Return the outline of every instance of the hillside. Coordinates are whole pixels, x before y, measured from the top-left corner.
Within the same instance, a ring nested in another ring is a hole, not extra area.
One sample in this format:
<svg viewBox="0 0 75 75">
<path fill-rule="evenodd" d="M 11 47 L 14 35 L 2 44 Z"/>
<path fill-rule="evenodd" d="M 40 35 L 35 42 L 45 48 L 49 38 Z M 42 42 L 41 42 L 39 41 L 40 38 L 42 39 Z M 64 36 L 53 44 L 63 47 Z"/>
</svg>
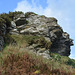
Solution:
<svg viewBox="0 0 75 75">
<path fill-rule="evenodd" d="M 9 14 L 6 13 L 0 14 L 0 75 L 74 75 L 75 73 L 75 60 L 71 59 L 68 57 L 70 54 L 70 46 L 74 45 L 73 44 L 73 40 L 70 38 L 68 33 L 63 31 L 63 29 L 59 26 L 57 22 L 59 21 L 53 17 L 47 17 L 43 15 L 39 15 L 32 12 L 28 12 L 24 14 L 23 12 L 9 12 Z"/>
</svg>

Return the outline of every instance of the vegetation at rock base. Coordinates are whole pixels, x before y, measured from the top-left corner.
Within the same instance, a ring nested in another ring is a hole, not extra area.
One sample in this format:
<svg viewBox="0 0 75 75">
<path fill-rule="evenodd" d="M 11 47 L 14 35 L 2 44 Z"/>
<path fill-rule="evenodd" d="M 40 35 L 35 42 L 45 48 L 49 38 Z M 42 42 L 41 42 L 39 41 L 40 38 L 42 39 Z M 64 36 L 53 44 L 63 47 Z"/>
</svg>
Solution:
<svg viewBox="0 0 75 75">
<path fill-rule="evenodd" d="M 75 60 L 74 59 L 70 59 L 70 57 L 66 63 L 68 65 L 73 66 L 71 67 L 75 68 Z"/>
<path fill-rule="evenodd" d="M 75 67 L 75 60 L 74 59 L 70 59 L 69 57 L 64 56 L 60 56 L 60 55 L 55 53 L 51 53 L 51 57 L 55 60 L 56 63 L 56 61 L 62 63 L 60 64 L 66 63 L 64 64 L 69 65 L 73 67 L 74 69 Z"/>
<path fill-rule="evenodd" d="M 19 35 L 19 37 L 16 35 L 8 35 L 10 36 L 6 35 L 9 37 L 11 36 L 13 38 L 11 39 L 10 40 L 14 39 L 16 42 L 16 45 L 13 45 L 14 42 L 15 44 L 14 40 L 13 42 L 8 41 L 11 43 L 7 44 L 6 45 L 6 46 L 2 52 L 0 52 L 0 75 L 74 75 L 75 73 L 75 67 L 74 69 L 73 65 L 75 61 L 72 63 L 72 62 L 70 63 L 69 57 L 61 56 L 57 54 L 51 53 L 51 59 L 47 59 L 42 57 L 43 56 L 36 56 L 36 54 L 34 54 L 34 53 L 27 50 L 26 47 L 27 45 L 31 45 L 33 42 L 36 43 L 35 41 L 40 39 L 40 37 L 38 36 L 32 36 L 34 37 L 25 35 Z M 41 44 L 41 43 L 42 42 L 38 43 Z"/>
<path fill-rule="evenodd" d="M 7 36 L 5 38 L 5 42 L 8 44 L 15 42 L 14 41 L 18 44 L 20 45 L 24 43 L 26 46 L 29 46 L 33 44 L 38 44 L 38 46 L 44 48 L 49 49 L 50 45 L 51 47 L 51 42 L 46 41 L 44 37 L 39 36 L 25 35 L 18 35 L 20 36 L 16 35 L 11 35 L 7 34 Z M 20 40 L 19 41 L 19 39 L 20 39 Z"/>
<path fill-rule="evenodd" d="M 18 75 L 30 75 L 28 74 L 33 75 L 43 75 L 41 74 L 46 75 L 73 75 L 73 74 L 75 70 L 71 67 L 64 64 L 65 63 L 61 64 L 54 61 L 56 60 L 52 59 L 48 60 L 49 59 L 45 59 L 40 56 L 36 56 L 36 55 L 32 53 L 27 51 L 26 49 L 25 51 L 23 47 L 23 49 L 18 47 L 19 46 L 15 46 L 15 47 L 11 45 L 10 45 L 6 47 L 3 52 L 0 52 L 0 75 L 15 75 L 13 74 Z"/>
<path fill-rule="evenodd" d="M 17 35 L 12 35 L 14 34 L 10 35 L 9 33 L 5 33 L 4 35 L 0 35 L 1 36 L 0 45 L 0 46 L 5 43 L 5 46 L 3 51 L 0 51 L 0 75 L 75 75 L 75 60 L 68 58 L 70 57 L 62 56 L 58 55 L 60 54 L 50 53 L 50 59 L 47 59 L 42 56 L 44 55 L 39 55 L 35 54 L 38 53 L 41 54 L 39 53 L 45 54 L 45 52 L 49 50 L 52 45 L 53 42 L 54 44 L 53 43 L 53 48 L 55 43 L 56 46 L 55 46 L 58 50 L 57 46 L 56 43 L 60 41 L 55 40 L 57 41 L 51 42 L 46 39 L 50 39 L 51 40 L 50 38 L 44 39 L 47 37 L 40 35 L 42 36 L 34 36 L 34 34 L 32 35 L 30 34 L 26 35 L 28 34 L 23 34 L 23 35 L 18 33 Z M 3 24 L 6 24 L 6 27 L 11 28 L 11 29 L 14 28 L 13 30 L 15 31 L 16 30 L 20 31 L 21 27 L 20 29 L 17 29 L 17 25 L 15 30 L 15 25 L 14 27 L 10 27 L 11 25 L 11 21 L 18 19 L 18 14 L 20 18 L 20 14 L 21 14 L 26 17 L 24 17 L 24 23 L 25 21 L 25 19 L 29 18 L 29 15 L 33 15 L 31 16 L 38 15 L 32 12 L 28 12 L 25 14 L 22 13 L 24 12 L 20 12 L 14 11 L 16 12 L 9 12 L 8 14 L 6 13 L 0 14 L 0 29 Z M 55 34 L 55 36 L 60 37 L 63 31 L 62 30 L 56 23 L 58 21 L 54 18 L 49 18 L 51 19 L 48 23 L 51 21 L 51 22 L 55 22 L 51 24 L 56 25 L 51 28 L 52 29 L 51 31 L 55 33 L 54 35 L 52 32 L 53 37 Z M 26 28 L 30 28 L 30 24 L 29 26 L 28 24 L 29 19 L 24 25 L 26 25 Z M 43 23 L 44 25 L 41 25 L 41 27 L 46 28 L 46 26 L 43 26 L 47 23 L 47 20 L 45 24 Z M 45 17 L 42 14 L 41 18 Z M 35 51 L 33 52 L 32 53 L 32 48 Z M 64 44 L 63 42 L 66 42 L 64 41 L 60 42 Z M 3 30 L 0 31 L 3 32 Z M 42 30 L 39 31 L 42 32 Z M 35 46 L 34 47 L 34 48 L 31 47 Z M 21 17 L 22 18 L 23 20 L 23 17 Z M 39 25 L 41 22 L 38 24 Z M 34 29 L 36 28 L 35 26 Z M 35 52 L 36 49 L 36 53 Z M 6 30 L 7 32 L 7 29 Z M 69 38 L 68 39 L 69 41 Z M 49 53 L 48 54 L 49 56 Z"/>
</svg>

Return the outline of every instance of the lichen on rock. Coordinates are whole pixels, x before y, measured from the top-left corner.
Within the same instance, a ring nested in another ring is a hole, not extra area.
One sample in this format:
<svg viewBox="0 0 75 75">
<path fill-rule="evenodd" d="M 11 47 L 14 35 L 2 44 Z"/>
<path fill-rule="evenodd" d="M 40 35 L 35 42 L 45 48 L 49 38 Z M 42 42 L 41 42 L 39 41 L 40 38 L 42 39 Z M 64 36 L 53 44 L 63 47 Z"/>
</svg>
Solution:
<svg viewBox="0 0 75 75">
<path fill-rule="evenodd" d="M 2 31 L 2 33 L 5 32 L 5 35 L 8 28 L 9 29 L 9 33 L 12 34 L 18 34 L 18 36 L 21 35 L 28 35 L 44 37 L 44 38 L 40 43 L 39 40 L 37 42 L 42 45 L 44 46 L 39 52 L 43 49 L 47 49 L 49 48 L 49 51 L 55 53 L 57 53 L 64 56 L 69 56 L 70 54 L 70 46 L 74 45 L 73 44 L 72 40 L 73 42 L 72 38 L 71 40 L 68 33 L 63 31 L 63 29 L 58 25 L 57 20 L 56 18 L 52 17 L 48 17 L 39 15 L 32 12 L 28 12 L 24 14 L 24 13 L 21 12 L 21 14 L 20 12 L 18 16 L 18 13 L 16 12 L 17 14 L 11 18 L 14 18 L 12 19 L 11 20 L 11 24 L 9 27 L 6 23 L 7 28 L 5 27 L 0 28 L 0 34 Z M 50 41 L 51 43 L 51 45 L 49 46 L 48 45 Z M 8 13 L 9 17 L 10 19 L 10 16 Z M 4 29 L 4 30 L 1 29 L 5 28 Z M 48 46 L 47 48 L 45 47 Z M 12 14 L 14 14 L 13 12 Z M 1 37 L 1 34 L 0 35 Z"/>
</svg>

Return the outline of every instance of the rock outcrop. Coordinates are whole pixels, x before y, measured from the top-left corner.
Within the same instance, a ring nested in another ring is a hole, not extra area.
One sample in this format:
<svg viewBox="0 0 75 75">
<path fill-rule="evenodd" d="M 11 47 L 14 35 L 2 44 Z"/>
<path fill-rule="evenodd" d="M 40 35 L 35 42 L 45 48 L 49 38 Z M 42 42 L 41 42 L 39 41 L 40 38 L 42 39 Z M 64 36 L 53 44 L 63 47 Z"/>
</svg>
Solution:
<svg viewBox="0 0 75 75">
<path fill-rule="evenodd" d="M 5 45 L 4 41 L 4 37 L 6 33 L 6 24 L 2 23 L 0 25 L 0 51 L 2 51 L 4 47 L 4 43 Z"/>
<path fill-rule="evenodd" d="M 23 14 L 16 15 L 11 22 L 11 27 L 9 28 L 10 30 L 9 34 L 10 33 L 11 34 L 15 34 L 20 35 L 18 34 L 29 35 L 42 36 L 48 41 L 52 42 L 52 44 L 49 50 L 51 52 L 57 53 L 64 56 L 69 56 L 70 54 L 70 46 L 74 45 L 73 44 L 72 40 L 73 42 L 72 38 L 71 40 L 68 33 L 63 31 L 63 29 L 58 25 L 57 21 L 58 20 L 52 17 L 46 17 L 42 15 L 43 16 L 40 16 L 32 12 L 27 12 L 25 15 Z M 3 33 L 5 34 L 6 30 L 6 27 L 0 28 L 0 32 L 1 34 L 2 30 L 4 28 Z M 1 45 L 0 46 L 4 44 L 4 41 L 2 42 L 3 44 L 1 44 L 1 42 L 2 38 L 1 37 L 0 43 Z M 0 35 L 1 36 L 3 34 Z M 1 51 L 1 47 L 0 49 Z"/>
</svg>

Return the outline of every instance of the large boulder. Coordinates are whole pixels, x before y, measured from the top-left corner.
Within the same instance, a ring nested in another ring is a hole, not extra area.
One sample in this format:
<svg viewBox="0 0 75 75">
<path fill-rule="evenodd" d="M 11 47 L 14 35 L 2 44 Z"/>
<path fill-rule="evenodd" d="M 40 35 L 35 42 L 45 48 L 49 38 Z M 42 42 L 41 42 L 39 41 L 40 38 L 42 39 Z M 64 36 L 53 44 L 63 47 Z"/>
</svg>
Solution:
<svg viewBox="0 0 75 75">
<path fill-rule="evenodd" d="M 50 48 L 50 52 L 59 53 L 61 55 L 65 56 L 69 56 L 70 54 L 70 46 L 74 45 L 73 44 L 72 40 L 73 42 L 72 38 L 71 40 L 68 33 L 64 32 L 62 28 L 58 25 L 57 20 L 56 18 L 52 17 L 47 17 L 42 15 L 42 16 L 36 14 L 32 12 L 28 12 L 24 15 L 22 15 L 15 18 L 14 21 L 15 23 L 12 23 L 12 24 L 14 27 L 16 23 L 16 29 L 15 28 L 11 31 L 14 33 L 14 31 L 18 32 L 18 34 L 29 35 L 42 36 L 48 41 L 52 42 L 52 44 Z"/>
<path fill-rule="evenodd" d="M 26 18 L 27 21 L 29 22 L 27 26 L 29 27 L 27 28 L 26 28 L 20 31 L 21 34 L 27 34 L 36 35 L 43 36 L 47 39 L 51 39 L 47 41 L 51 41 L 52 43 L 50 50 L 50 52 L 58 53 L 59 54 L 65 56 L 69 56 L 70 54 L 70 46 L 74 45 L 73 44 L 72 40 L 73 42 L 73 40 L 69 38 L 69 34 L 63 31 L 63 30 L 57 23 L 57 19 L 56 19 L 52 17 L 50 18 L 51 17 L 40 16 L 33 13 L 31 14 L 27 17 Z"/>
</svg>

